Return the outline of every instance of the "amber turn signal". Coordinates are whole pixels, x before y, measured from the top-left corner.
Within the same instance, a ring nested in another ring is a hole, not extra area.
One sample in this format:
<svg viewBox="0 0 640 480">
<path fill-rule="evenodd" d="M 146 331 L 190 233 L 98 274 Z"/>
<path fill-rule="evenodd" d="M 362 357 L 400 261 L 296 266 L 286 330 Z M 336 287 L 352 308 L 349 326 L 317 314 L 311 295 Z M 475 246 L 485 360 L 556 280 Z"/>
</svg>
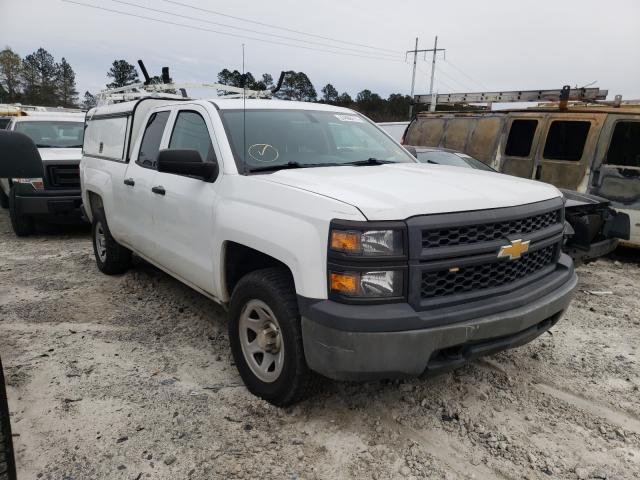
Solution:
<svg viewBox="0 0 640 480">
<path fill-rule="evenodd" d="M 354 273 L 339 273 L 331 272 L 330 277 L 330 281 L 331 291 L 341 294 L 350 295 L 355 295 L 358 290 L 358 275 Z"/>
<path fill-rule="evenodd" d="M 330 245 L 331 249 L 348 253 L 359 253 L 361 249 L 361 232 L 334 230 L 331 233 L 331 241 Z"/>
</svg>

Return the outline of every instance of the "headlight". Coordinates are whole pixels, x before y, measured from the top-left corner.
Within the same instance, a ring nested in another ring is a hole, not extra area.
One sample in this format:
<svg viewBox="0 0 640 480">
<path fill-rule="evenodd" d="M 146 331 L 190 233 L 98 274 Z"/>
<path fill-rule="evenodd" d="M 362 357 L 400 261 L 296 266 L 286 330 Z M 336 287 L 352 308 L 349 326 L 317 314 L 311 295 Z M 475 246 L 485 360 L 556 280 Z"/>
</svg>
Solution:
<svg viewBox="0 0 640 480">
<path fill-rule="evenodd" d="M 12 182 L 15 183 L 21 183 L 30 184 L 36 189 L 40 190 L 44 188 L 43 182 L 42 178 L 12 178 Z"/>
<path fill-rule="evenodd" d="M 404 252 L 403 230 L 370 230 L 360 231 L 335 228 L 331 230 L 330 241 L 330 249 L 334 251 L 351 255 L 358 255 L 370 257 L 381 256 L 402 256 Z"/>
<path fill-rule="evenodd" d="M 380 298 L 399 297 L 403 295 L 404 287 L 404 276 L 402 271 L 392 270 L 375 270 L 377 271 L 355 272 L 330 272 L 330 287 L 332 293 L 349 297 L 376 298 Z"/>
</svg>

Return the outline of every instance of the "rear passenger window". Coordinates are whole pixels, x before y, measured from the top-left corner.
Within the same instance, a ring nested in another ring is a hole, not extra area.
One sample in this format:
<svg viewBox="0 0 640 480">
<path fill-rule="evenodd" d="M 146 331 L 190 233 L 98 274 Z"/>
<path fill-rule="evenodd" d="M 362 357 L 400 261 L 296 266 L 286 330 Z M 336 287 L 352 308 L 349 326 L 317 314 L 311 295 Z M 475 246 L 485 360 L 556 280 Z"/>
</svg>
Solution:
<svg viewBox="0 0 640 480">
<path fill-rule="evenodd" d="M 582 157 L 590 126 L 590 122 L 586 121 L 553 121 L 549 129 L 543 155 L 544 159 L 552 159 L 574 161 L 579 161 Z"/>
<path fill-rule="evenodd" d="M 632 167 L 640 167 L 640 122 L 623 121 L 619 121 L 615 126 L 607 154 L 606 161 L 608 164 Z"/>
<path fill-rule="evenodd" d="M 198 113 L 191 111 L 180 111 L 175 122 L 169 145 L 169 149 L 194 149 L 198 151 L 203 161 L 215 161 L 215 156 L 210 135 L 203 117 Z"/>
<path fill-rule="evenodd" d="M 511 125 L 505 149 L 505 156 L 526 157 L 530 155 L 533 142 L 538 123 L 538 120 L 514 120 Z"/>
<path fill-rule="evenodd" d="M 150 117 L 146 126 L 138 156 L 137 163 L 145 167 L 154 168 L 156 167 L 158 153 L 164 129 L 168 119 L 170 111 L 154 112 Z"/>
</svg>

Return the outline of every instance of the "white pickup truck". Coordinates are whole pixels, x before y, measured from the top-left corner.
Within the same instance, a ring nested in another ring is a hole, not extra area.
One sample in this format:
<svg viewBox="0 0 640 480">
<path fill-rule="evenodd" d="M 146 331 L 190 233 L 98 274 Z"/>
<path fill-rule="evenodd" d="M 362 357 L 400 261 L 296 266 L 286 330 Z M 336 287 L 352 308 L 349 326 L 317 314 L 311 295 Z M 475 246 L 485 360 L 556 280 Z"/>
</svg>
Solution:
<svg viewBox="0 0 640 480">
<path fill-rule="evenodd" d="M 577 281 L 571 259 L 561 252 L 564 224 L 563 196 L 554 186 L 477 170 L 420 164 L 401 146 L 362 115 L 347 109 L 318 104 L 252 99 L 187 100 L 149 98 L 91 109 L 87 114 L 83 156 L 80 167 L 83 207 L 92 224 L 94 250 L 98 268 L 109 275 L 125 272 L 134 253 L 229 309 L 229 339 L 237 368 L 250 391 L 277 405 L 291 404 L 305 394 L 317 373 L 335 379 L 372 379 L 431 374 L 453 368 L 479 356 L 526 343 L 552 327 L 566 310 Z"/>
</svg>

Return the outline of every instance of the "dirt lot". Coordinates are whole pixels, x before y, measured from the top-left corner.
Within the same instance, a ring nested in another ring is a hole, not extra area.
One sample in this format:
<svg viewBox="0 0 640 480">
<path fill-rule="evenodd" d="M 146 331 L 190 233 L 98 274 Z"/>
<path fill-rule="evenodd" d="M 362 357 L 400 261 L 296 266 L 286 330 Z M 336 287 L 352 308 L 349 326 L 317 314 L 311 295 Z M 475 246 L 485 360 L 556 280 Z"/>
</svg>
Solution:
<svg viewBox="0 0 640 480">
<path fill-rule="evenodd" d="M 290 409 L 278 410 L 246 392 L 229 355 L 225 314 L 220 307 L 140 260 L 132 271 L 120 277 L 104 277 L 95 267 L 87 230 L 56 230 L 19 241 L 11 231 L 5 210 L 0 215 L 0 351 L 6 370 L 20 479 L 345 478 L 478 478 L 607 478 L 640 478 L 640 265 L 631 254 L 581 267 L 579 291 L 566 317 L 549 333 L 523 348 L 496 355 L 435 379 L 362 384 L 328 383 L 320 395 Z"/>
</svg>

